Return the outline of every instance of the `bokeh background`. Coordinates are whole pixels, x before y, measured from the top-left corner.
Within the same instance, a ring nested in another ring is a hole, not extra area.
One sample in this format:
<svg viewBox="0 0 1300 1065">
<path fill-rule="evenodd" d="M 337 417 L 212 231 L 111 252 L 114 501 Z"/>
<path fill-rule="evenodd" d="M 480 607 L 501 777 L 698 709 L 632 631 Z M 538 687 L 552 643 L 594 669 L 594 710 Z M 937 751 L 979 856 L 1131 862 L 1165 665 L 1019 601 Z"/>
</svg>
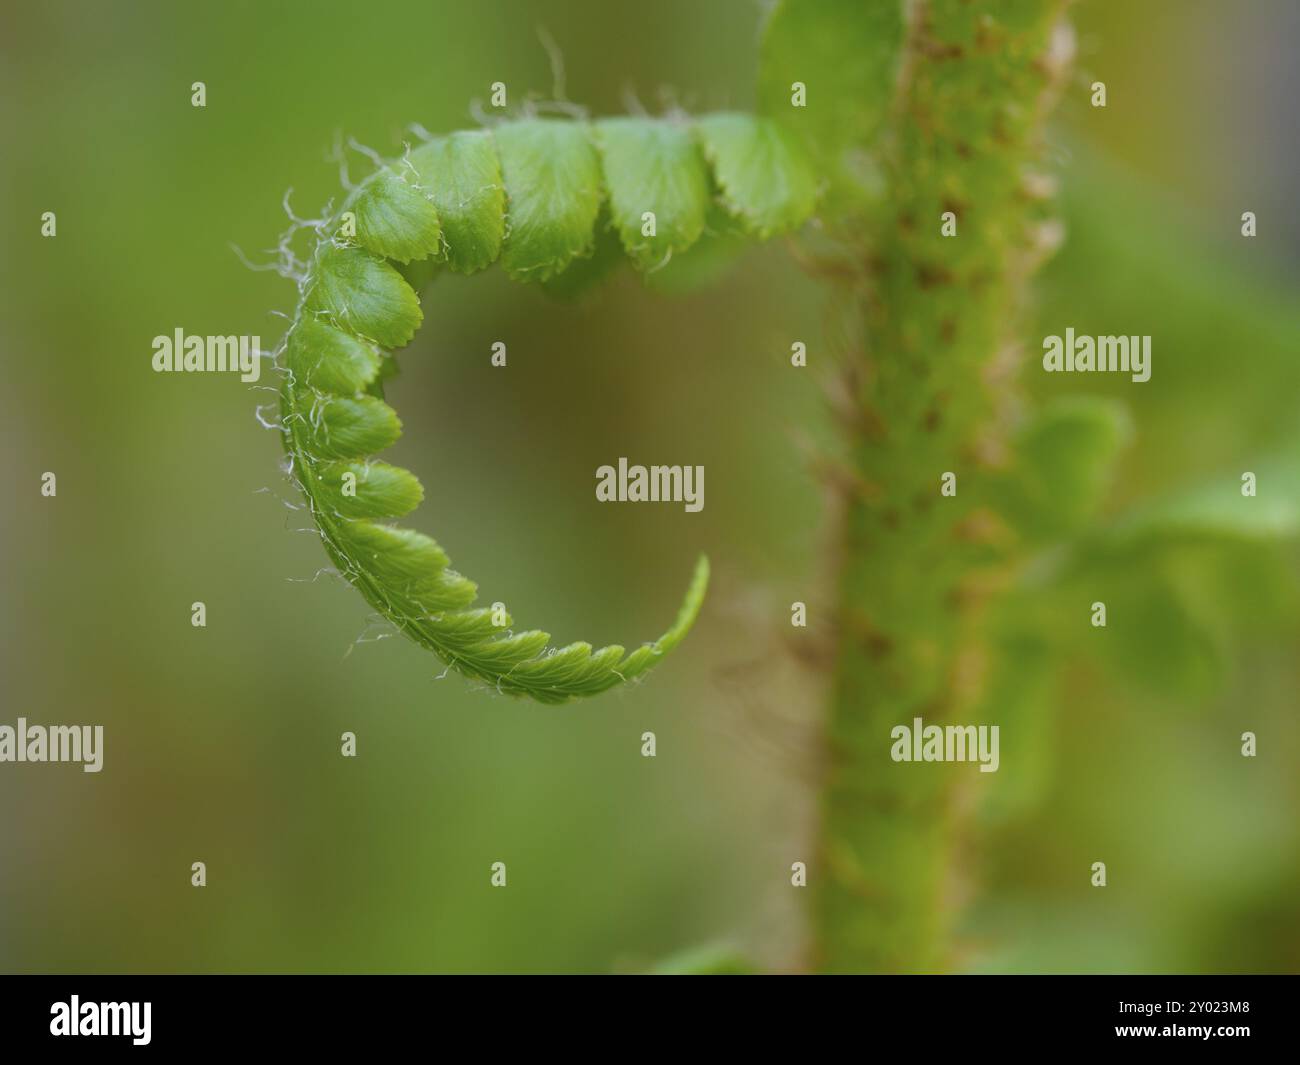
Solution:
<svg viewBox="0 0 1300 1065">
<path fill-rule="evenodd" d="M 489 275 L 441 281 L 425 296 L 426 323 L 389 391 L 407 427 L 394 455 L 428 490 L 412 524 L 435 535 L 484 594 L 558 638 L 636 643 L 663 630 L 699 550 L 713 557 L 716 581 L 696 633 L 644 686 L 551 709 L 475 691 L 412 645 L 374 630 L 359 595 L 319 572 L 326 560 L 278 469 L 279 443 L 253 416 L 272 395 L 213 375 L 154 375 L 150 341 L 158 333 L 255 333 L 272 347 L 295 295 L 288 281 L 244 268 L 230 244 L 257 258 L 285 226 L 281 194 L 308 216 L 339 190 L 330 150 L 340 132 L 389 155 L 411 121 L 436 131 L 465 127 L 493 81 L 549 94 L 553 75 L 538 27 L 560 47 L 569 97 L 602 114 L 672 101 L 694 110 L 752 106 L 762 8 L 751 1 L 98 4 L 9 4 L 0 19 L 3 162 L 0 460 L 0 720 L 105 725 L 105 769 L 0 764 L 0 969 L 11 971 L 638 971 L 698 945 L 732 944 L 773 970 L 798 967 L 806 931 L 788 865 L 812 854 L 816 727 L 824 691 L 828 524 L 807 451 L 828 435 L 816 352 L 833 340 L 825 298 L 780 245 L 753 249 L 714 282 L 679 293 L 652 292 L 627 272 L 576 305 Z M 963 858 L 971 873 L 956 965 L 973 971 L 1244 971 L 1300 969 L 1300 628 L 1294 547 L 1283 540 L 1217 549 L 1213 566 L 1171 559 L 1207 633 L 1177 643 L 1160 605 L 1150 608 L 1127 675 L 1086 659 L 1061 666 L 1044 706 L 1044 784 L 1031 807 L 972 826 Z M 1151 384 L 1028 377 L 1040 393 L 1110 393 L 1128 405 L 1133 425 L 1108 512 L 1294 451 L 1300 364 L 1294 107 L 1300 14 L 1289 1 L 1097 2 L 1078 5 L 1079 67 L 1052 134 L 1069 240 L 1040 281 L 1030 337 L 1063 329 L 1156 336 Z M 619 457 L 706 465 L 706 509 L 597 505 L 593 470 Z M 813 605 L 812 637 L 790 640 L 789 602 Z M 1246 728 L 1260 735 L 1259 758 L 1228 757 Z M 809 341 L 810 372 L 788 368 L 791 339 Z M 1110 887 L 1090 889 L 1087 865 L 1109 863 Z M 1109 107 L 1087 106 L 1093 78 L 1107 81 Z M 1238 236 L 1242 210 L 1258 212 L 1259 238 Z M 487 886 L 495 860 L 508 862 L 509 888 Z M 339 757 L 342 731 L 358 734 L 359 758 Z M 509 369 L 488 365 L 495 340 L 508 343 Z M 658 734 L 658 758 L 639 756 L 642 731 Z M 207 863 L 208 887 L 190 888 L 190 864 Z M 44 210 L 57 211 L 58 237 L 40 238 Z M 207 108 L 190 107 L 193 81 L 207 83 Z M 39 495 L 45 470 L 57 472 L 57 498 Z M 196 600 L 207 603 L 207 628 L 189 624 Z"/>
</svg>

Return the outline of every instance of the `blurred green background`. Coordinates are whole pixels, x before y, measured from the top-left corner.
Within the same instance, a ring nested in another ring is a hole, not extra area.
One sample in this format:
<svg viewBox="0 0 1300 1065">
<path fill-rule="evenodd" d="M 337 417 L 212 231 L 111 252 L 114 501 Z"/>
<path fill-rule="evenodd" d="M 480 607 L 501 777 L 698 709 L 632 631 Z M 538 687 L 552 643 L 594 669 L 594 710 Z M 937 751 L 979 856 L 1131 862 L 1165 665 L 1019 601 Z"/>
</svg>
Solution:
<svg viewBox="0 0 1300 1065">
<path fill-rule="evenodd" d="M 308 217 L 339 190 L 329 151 L 338 132 L 391 155 L 412 121 L 435 131 L 466 127 L 492 82 L 550 92 L 542 26 L 563 51 L 569 97 L 603 114 L 672 99 L 693 110 L 752 106 L 761 8 L 753 2 L 489 2 L 28 4 L 0 15 L 4 164 L 0 531 L 7 571 L 0 609 L 1 720 L 105 725 L 105 767 L 0 765 L 0 969 L 22 971 L 635 971 L 698 944 L 732 942 L 772 969 L 797 968 L 806 934 L 789 864 L 812 854 L 816 728 L 825 680 L 823 645 L 789 639 L 789 602 L 805 599 L 825 618 L 829 527 L 803 444 L 827 437 L 816 352 L 835 343 L 825 296 L 779 245 L 753 249 L 716 283 L 678 295 L 651 292 L 627 272 L 577 306 L 489 275 L 440 281 L 425 297 L 426 322 L 389 391 L 407 426 L 394 458 L 421 476 L 428 498 L 412 520 L 521 620 L 569 640 L 637 642 L 663 630 L 699 550 L 713 557 L 716 579 L 697 631 L 643 687 L 556 709 L 479 693 L 402 638 L 375 640 L 359 595 L 318 572 L 327 560 L 278 470 L 279 443 L 253 416 L 272 396 L 223 377 L 152 373 L 151 337 L 162 332 L 259 334 L 270 349 L 295 298 L 290 283 L 243 267 L 229 244 L 255 257 L 284 227 L 282 192 Z M 1079 65 L 1052 136 L 1070 237 L 1040 283 L 1029 338 L 1062 330 L 1155 335 L 1151 384 L 1027 377 L 1044 394 L 1109 392 L 1128 404 L 1135 430 L 1115 483 L 1111 508 L 1260 465 L 1292 446 L 1300 373 L 1294 197 L 1297 10 L 1290 2 L 1081 3 Z M 1166 642 L 1163 615 L 1132 638 L 1142 660 L 1129 679 L 1083 659 L 1062 667 L 1040 715 L 1047 738 L 1034 805 L 981 824 L 962 849 L 968 887 L 959 966 L 970 970 L 1295 970 L 1300 967 L 1300 729 L 1296 711 L 1300 632 L 1294 548 L 1272 543 L 1223 549 L 1179 586 L 1214 612 L 1236 604 L 1202 654 Z M 706 466 L 706 508 L 598 506 L 593 471 L 616 458 Z M 1260 735 L 1259 758 L 1228 757 L 1247 728 Z M 810 372 L 789 370 L 791 340 L 809 341 Z M 1105 893 L 1087 885 L 1093 860 L 1111 868 Z M 1258 212 L 1260 237 L 1239 238 L 1241 211 Z M 1087 106 L 1093 78 L 1107 81 L 1109 107 Z M 489 865 L 508 863 L 509 888 L 489 888 Z M 359 758 L 338 756 L 342 731 L 357 732 Z M 495 340 L 509 345 L 508 370 L 488 365 Z M 642 731 L 658 734 L 658 758 L 639 756 Z M 190 888 L 190 864 L 207 862 L 208 887 Z M 58 212 L 58 237 L 39 236 L 45 210 Z M 190 626 L 193 601 L 207 603 L 207 629 Z M 58 474 L 57 499 L 38 492 L 45 470 Z M 207 108 L 190 107 L 193 81 L 207 83 Z"/>
</svg>

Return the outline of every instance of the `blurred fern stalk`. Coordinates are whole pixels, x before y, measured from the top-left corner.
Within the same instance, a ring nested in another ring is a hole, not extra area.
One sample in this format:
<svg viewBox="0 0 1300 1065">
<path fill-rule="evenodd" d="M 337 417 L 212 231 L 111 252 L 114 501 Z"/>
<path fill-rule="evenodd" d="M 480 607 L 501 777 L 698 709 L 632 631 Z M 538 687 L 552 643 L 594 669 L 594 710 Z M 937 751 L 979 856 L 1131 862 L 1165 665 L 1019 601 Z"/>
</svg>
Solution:
<svg viewBox="0 0 1300 1065">
<path fill-rule="evenodd" d="M 822 219 L 857 260 L 852 282 L 864 341 L 846 360 L 841 410 L 849 445 L 838 577 L 837 650 L 826 735 L 827 759 L 817 867 L 811 878 L 814 968 L 825 971 L 935 971 L 948 968 L 956 785 L 971 775 L 970 765 L 893 763 L 888 756 L 890 729 L 922 717 L 927 724 L 972 723 L 996 663 L 984 623 L 1016 565 L 1019 540 L 1014 514 L 997 506 L 1015 466 L 1017 327 L 1027 279 L 1058 240 L 1047 202 L 1052 182 L 1040 172 L 1042 128 L 1073 51 L 1062 0 L 1010 0 L 996 4 L 933 0 L 909 4 L 791 0 L 776 10 L 765 39 L 764 80 L 772 110 L 803 68 L 811 92 L 835 92 L 845 113 L 806 123 L 798 110 L 791 116 L 829 182 Z M 955 473 L 955 495 L 941 495 L 942 479 Z"/>
</svg>

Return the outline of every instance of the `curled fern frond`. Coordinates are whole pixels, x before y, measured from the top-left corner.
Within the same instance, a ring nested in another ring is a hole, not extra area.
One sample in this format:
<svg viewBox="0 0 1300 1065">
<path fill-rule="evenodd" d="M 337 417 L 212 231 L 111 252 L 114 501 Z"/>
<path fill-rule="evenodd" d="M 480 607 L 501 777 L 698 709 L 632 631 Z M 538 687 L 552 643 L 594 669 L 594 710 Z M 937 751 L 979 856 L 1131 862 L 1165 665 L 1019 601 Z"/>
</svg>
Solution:
<svg viewBox="0 0 1300 1065">
<path fill-rule="evenodd" d="M 453 569 L 442 547 L 422 533 L 388 524 L 417 507 L 424 493 L 413 473 L 372 458 L 397 440 L 402 425 L 380 389 L 392 351 L 410 342 L 422 320 L 420 301 L 407 278 L 426 266 L 472 274 L 498 260 L 516 280 L 550 281 L 593 252 L 603 205 L 624 249 L 635 264 L 648 270 L 701 240 L 715 200 L 742 230 L 762 238 L 797 227 L 812 213 L 817 190 L 810 165 L 793 139 L 769 119 L 727 114 L 686 120 L 627 117 L 591 123 L 533 118 L 506 121 L 490 130 L 458 132 L 429 140 L 372 173 L 318 229 L 293 321 L 282 345 L 282 425 L 289 462 L 334 564 L 378 612 L 457 671 L 506 693 L 553 704 L 599 693 L 645 673 L 683 639 L 696 618 L 706 591 L 709 566 L 701 556 L 675 622 L 659 639 L 629 652 L 617 644 L 596 650 L 582 642 L 551 650 L 545 631 L 514 631 L 508 613 L 473 607 L 478 587 Z M 643 226 L 645 212 L 654 212 L 656 225 Z"/>
</svg>

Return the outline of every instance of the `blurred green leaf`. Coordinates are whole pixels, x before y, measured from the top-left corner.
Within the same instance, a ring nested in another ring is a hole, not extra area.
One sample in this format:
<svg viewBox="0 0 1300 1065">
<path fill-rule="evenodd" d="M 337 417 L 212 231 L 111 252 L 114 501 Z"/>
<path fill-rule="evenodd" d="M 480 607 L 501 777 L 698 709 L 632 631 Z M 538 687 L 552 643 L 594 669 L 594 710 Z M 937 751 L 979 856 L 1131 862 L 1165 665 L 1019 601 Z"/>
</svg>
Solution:
<svg viewBox="0 0 1300 1065">
<path fill-rule="evenodd" d="M 651 975 L 754 975 L 759 973 L 758 968 L 733 948 L 723 945 L 712 945 L 681 952 L 657 964 L 651 971 Z"/>
<path fill-rule="evenodd" d="M 1223 539 L 1262 540 L 1294 537 L 1300 529 L 1300 456 L 1278 456 L 1263 461 L 1255 470 L 1257 495 L 1244 496 L 1241 474 L 1228 475 L 1170 494 L 1131 509 L 1113 526 L 1106 538 L 1111 547 L 1140 547 L 1153 540 L 1188 539 Z"/>
<path fill-rule="evenodd" d="M 1057 709 L 1054 689 L 1056 658 L 1043 634 L 1025 629 L 1025 613 L 1014 599 L 1003 609 L 1002 632 L 995 637 L 990 678 L 986 684 L 979 708 L 970 715 L 971 720 L 999 726 L 999 770 L 988 778 L 986 799 L 980 806 L 980 817 L 993 822 L 1031 810 L 1042 796 L 1052 777 L 1053 750 L 1051 735 Z"/>
<path fill-rule="evenodd" d="M 866 153 L 881 128 L 893 91 L 903 34 L 903 2 L 864 3 L 860 0 L 781 0 L 767 23 L 762 44 L 759 99 L 762 112 L 775 118 L 801 140 L 829 187 L 826 215 L 833 218 L 867 195 L 872 183 L 872 167 Z M 792 86 L 800 82 L 807 90 L 803 107 L 792 106 Z"/>
<path fill-rule="evenodd" d="M 1112 401 L 1090 397 L 1070 397 L 1047 404 L 1019 435 L 1015 443 L 1019 461 L 1008 477 L 995 487 L 1016 524 L 1031 540 L 1043 540 L 1077 532 L 1096 514 L 1110 486 L 1115 460 L 1132 432 L 1124 408 Z"/>
<path fill-rule="evenodd" d="M 1097 600 L 1105 602 L 1107 609 L 1107 626 L 1094 629 L 1086 625 L 1089 604 L 1080 602 L 1081 639 L 1090 639 L 1104 659 L 1119 671 L 1125 680 L 1176 698 L 1202 701 L 1215 692 L 1223 681 L 1226 665 L 1226 646 L 1217 626 L 1196 611 L 1172 581 L 1157 571 L 1137 567 L 1094 586 Z"/>
</svg>

